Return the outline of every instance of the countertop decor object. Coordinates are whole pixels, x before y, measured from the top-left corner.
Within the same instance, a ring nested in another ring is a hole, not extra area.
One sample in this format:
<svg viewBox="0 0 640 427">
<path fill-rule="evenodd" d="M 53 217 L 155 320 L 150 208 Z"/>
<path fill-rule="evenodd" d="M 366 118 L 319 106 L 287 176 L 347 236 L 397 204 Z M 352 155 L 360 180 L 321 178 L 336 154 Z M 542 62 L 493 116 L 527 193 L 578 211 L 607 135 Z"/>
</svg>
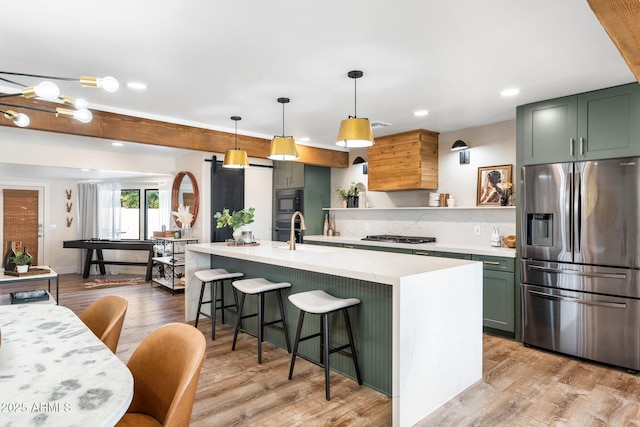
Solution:
<svg viewBox="0 0 640 427">
<path fill-rule="evenodd" d="M 515 248 L 516 242 L 516 236 L 514 235 L 503 236 L 502 240 L 505 245 L 506 246 L 510 248 Z"/>
</svg>

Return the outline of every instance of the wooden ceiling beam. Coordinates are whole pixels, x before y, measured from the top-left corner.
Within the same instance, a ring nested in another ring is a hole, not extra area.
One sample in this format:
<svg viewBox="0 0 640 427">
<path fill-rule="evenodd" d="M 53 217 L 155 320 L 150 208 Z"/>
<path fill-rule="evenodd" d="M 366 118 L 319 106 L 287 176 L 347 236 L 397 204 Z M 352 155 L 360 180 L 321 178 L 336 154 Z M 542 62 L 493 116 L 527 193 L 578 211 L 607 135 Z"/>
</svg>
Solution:
<svg viewBox="0 0 640 427">
<path fill-rule="evenodd" d="M 93 120 L 86 125 L 75 120 L 58 118 L 52 113 L 36 111 L 25 111 L 31 119 L 28 129 L 131 142 L 208 152 L 225 153 L 228 148 L 234 148 L 235 134 L 230 133 L 119 114 L 93 110 Z M 320 166 L 344 168 L 349 166 L 347 152 L 311 147 L 298 144 L 299 162 Z M 238 134 L 238 148 L 245 150 L 250 157 L 266 159 L 270 148 L 270 140 Z M 53 110 L 61 105 L 37 100 L 27 100 L 21 97 L 13 97 L 2 100 L 11 104 L 24 105 Z M 0 125 L 16 127 L 11 121 L 0 118 Z M 20 109 L 0 106 L 0 109 Z"/>
<path fill-rule="evenodd" d="M 640 81 L 640 1 L 636 0 L 587 0 L 592 10 L 611 39 L 617 47 L 623 58 L 635 76 L 637 81 Z"/>
</svg>

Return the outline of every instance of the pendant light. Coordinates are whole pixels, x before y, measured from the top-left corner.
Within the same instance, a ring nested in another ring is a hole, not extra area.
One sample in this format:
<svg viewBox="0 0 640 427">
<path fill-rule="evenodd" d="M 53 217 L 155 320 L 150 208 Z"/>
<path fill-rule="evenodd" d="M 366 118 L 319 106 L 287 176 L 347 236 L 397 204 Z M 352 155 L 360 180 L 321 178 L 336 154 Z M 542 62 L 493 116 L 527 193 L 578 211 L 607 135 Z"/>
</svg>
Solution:
<svg viewBox="0 0 640 427">
<path fill-rule="evenodd" d="M 342 121 L 339 130 L 336 145 L 347 148 L 354 147 L 368 147 L 375 144 L 369 120 L 365 118 L 357 118 L 356 113 L 356 102 L 357 98 L 356 83 L 357 79 L 363 76 L 363 71 L 355 70 L 348 72 L 348 77 L 354 79 L 354 116 L 349 116 L 349 118 Z"/>
<path fill-rule="evenodd" d="M 233 168 L 240 169 L 247 168 L 249 164 L 246 151 L 238 149 L 237 142 L 237 122 L 242 118 L 238 116 L 232 116 L 230 120 L 234 120 L 235 124 L 235 148 L 227 150 L 224 158 L 223 167 L 228 168 Z"/>
<path fill-rule="evenodd" d="M 281 103 L 283 107 L 282 120 L 282 136 L 274 136 L 271 142 L 269 159 L 274 160 L 289 161 L 298 159 L 298 154 L 295 141 L 292 136 L 285 136 L 284 129 L 284 104 L 289 103 L 290 102 L 289 98 L 277 98 L 277 102 Z"/>
</svg>

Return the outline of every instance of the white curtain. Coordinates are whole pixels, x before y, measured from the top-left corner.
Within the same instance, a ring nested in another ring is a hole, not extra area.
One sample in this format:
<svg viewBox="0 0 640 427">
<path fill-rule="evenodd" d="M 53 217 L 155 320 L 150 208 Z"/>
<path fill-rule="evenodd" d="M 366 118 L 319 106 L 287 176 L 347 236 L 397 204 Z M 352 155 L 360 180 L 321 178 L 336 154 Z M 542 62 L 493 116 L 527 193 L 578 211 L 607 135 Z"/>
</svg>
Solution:
<svg viewBox="0 0 640 427">
<path fill-rule="evenodd" d="M 121 187 L 119 183 L 98 183 L 98 216 L 97 214 L 99 237 L 101 239 L 120 240 L 120 217 L 121 203 L 120 199 Z"/>
<path fill-rule="evenodd" d="M 160 221 L 161 219 L 160 225 L 165 225 L 167 231 L 172 229 L 171 201 L 170 197 L 171 195 L 171 183 L 161 183 L 159 190 L 159 201 Z"/>
</svg>

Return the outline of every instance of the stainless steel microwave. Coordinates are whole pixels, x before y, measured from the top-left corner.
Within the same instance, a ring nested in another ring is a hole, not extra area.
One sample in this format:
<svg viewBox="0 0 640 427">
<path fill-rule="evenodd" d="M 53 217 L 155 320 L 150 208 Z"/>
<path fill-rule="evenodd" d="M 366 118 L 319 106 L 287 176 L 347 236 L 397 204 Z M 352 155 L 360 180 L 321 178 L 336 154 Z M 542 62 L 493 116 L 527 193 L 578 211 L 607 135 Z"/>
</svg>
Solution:
<svg viewBox="0 0 640 427">
<path fill-rule="evenodd" d="M 296 190 L 276 190 L 276 213 L 279 215 L 287 214 L 291 214 L 297 211 L 302 211 L 303 207 L 303 190 L 298 189 Z"/>
</svg>

